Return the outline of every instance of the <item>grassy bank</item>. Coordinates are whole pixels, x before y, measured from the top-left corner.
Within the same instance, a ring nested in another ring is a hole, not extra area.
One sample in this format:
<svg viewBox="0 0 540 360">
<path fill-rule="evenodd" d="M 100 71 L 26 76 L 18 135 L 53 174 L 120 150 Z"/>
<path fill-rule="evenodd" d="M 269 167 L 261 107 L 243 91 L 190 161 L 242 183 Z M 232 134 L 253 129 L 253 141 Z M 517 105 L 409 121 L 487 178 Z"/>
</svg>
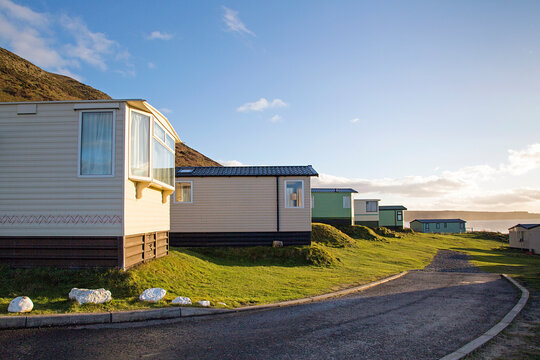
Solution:
<svg viewBox="0 0 540 360">
<path fill-rule="evenodd" d="M 26 295 L 31 297 L 35 305 L 33 313 L 87 312 L 131 309 L 168 305 L 163 301 L 153 306 L 138 302 L 138 295 L 145 289 L 151 287 L 161 287 L 167 290 L 166 301 L 178 296 L 189 296 L 195 302 L 199 300 L 209 300 L 213 303 L 224 302 L 229 307 L 276 302 L 324 293 L 368 282 L 406 270 L 422 268 L 429 263 L 439 249 L 459 250 L 470 254 L 475 264 L 485 271 L 504 272 L 517 277 L 528 286 L 540 287 L 540 256 L 533 257 L 502 248 L 501 242 L 470 234 L 456 235 L 403 234 L 399 238 L 370 235 L 371 240 L 361 239 L 363 231 L 349 231 L 353 238 L 331 227 L 316 226 L 313 237 L 316 241 L 312 246 L 277 248 L 233 248 L 197 249 L 171 248 L 169 256 L 140 266 L 127 272 L 90 270 L 80 271 L 40 269 L 18 270 L 5 267 L 0 269 L 3 275 L 0 280 L 0 311 L 5 314 L 10 300 L 17 296 Z M 106 288 L 112 291 L 114 301 L 103 305 L 80 305 L 66 298 L 71 287 Z"/>
</svg>

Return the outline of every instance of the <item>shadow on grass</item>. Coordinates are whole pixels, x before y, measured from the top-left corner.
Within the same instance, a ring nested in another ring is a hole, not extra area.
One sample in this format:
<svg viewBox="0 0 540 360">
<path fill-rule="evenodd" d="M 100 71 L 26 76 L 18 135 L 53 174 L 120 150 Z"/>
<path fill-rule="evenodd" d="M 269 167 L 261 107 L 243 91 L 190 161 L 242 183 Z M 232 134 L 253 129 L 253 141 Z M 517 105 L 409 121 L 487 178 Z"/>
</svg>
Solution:
<svg viewBox="0 0 540 360">
<path fill-rule="evenodd" d="M 527 255 L 524 251 L 517 249 L 512 249 L 505 247 L 501 247 L 488 250 L 484 250 L 475 248 L 453 248 L 453 250 L 468 252 L 470 258 L 481 271 L 496 273 L 505 273 L 518 279 L 527 287 L 531 287 L 536 290 L 540 290 L 540 255 Z"/>
<path fill-rule="evenodd" d="M 244 247 L 193 247 L 189 248 L 171 247 L 172 250 L 187 254 L 218 265 L 229 266 L 274 266 L 287 267 L 310 266 L 330 266 L 335 265 L 339 261 L 327 247 L 321 245 L 313 244 L 310 246 L 291 246 L 276 248 L 264 246 Z"/>
</svg>

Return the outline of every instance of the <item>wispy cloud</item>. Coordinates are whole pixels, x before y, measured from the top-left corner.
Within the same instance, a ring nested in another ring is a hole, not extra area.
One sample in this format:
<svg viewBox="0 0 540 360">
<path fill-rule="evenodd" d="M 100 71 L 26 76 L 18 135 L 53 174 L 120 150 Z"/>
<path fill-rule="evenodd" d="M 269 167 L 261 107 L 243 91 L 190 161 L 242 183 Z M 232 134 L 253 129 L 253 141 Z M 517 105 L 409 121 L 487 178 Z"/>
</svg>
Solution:
<svg viewBox="0 0 540 360">
<path fill-rule="evenodd" d="M 281 115 L 275 114 L 277 115 L 275 115 L 270 118 L 270 122 L 274 123 L 283 121 L 283 119 Z"/>
<path fill-rule="evenodd" d="M 152 31 L 151 33 L 144 37 L 147 39 L 150 40 L 169 40 L 173 38 L 173 35 L 169 33 L 157 31 Z"/>
<path fill-rule="evenodd" d="M 289 105 L 279 98 L 273 99 L 275 100 L 270 101 L 265 98 L 261 98 L 254 102 L 249 102 L 244 104 L 237 108 L 237 112 L 249 112 L 256 111 L 260 112 L 268 109 L 277 108 L 281 108 Z"/>
<path fill-rule="evenodd" d="M 159 111 L 164 114 L 168 114 L 173 113 L 173 110 L 172 110 L 168 108 L 160 108 Z"/>
<path fill-rule="evenodd" d="M 134 75 L 134 67 L 129 61 L 130 55 L 128 51 L 115 41 L 108 38 L 104 33 L 94 32 L 89 29 L 82 19 L 65 15 L 57 15 L 36 12 L 29 7 L 19 5 L 10 0 L 0 0 L 0 39 L 4 40 L 8 48 L 20 56 L 45 69 L 80 79 L 80 76 L 73 73 L 73 69 L 81 68 L 81 62 L 105 71 L 110 70 L 110 64 L 114 64 L 120 69 L 115 71 L 130 75 Z M 59 33 L 67 34 L 73 40 L 61 43 Z"/>
<path fill-rule="evenodd" d="M 352 123 L 356 123 L 360 121 L 360 118 L 354 118 L 349 121 Z"/>
<path fill-rule="evenodd" d="M 227 26 L 227 30 L 230 31 L 242 34 L 247 34 L 252 36 L 256 36 L 255 33 L 248 29 L 244 24 L 238 17 L 238 12 L 223 6 L 224 13 L 223 16 L 223 20 Z"/>
<path fill-rule="evenodd" d="M 152 62 L 148 62 L 147 66 L 149 67 L 147 68 L 153 69 L 155 68 L 155 64 Z"/>
</svg>

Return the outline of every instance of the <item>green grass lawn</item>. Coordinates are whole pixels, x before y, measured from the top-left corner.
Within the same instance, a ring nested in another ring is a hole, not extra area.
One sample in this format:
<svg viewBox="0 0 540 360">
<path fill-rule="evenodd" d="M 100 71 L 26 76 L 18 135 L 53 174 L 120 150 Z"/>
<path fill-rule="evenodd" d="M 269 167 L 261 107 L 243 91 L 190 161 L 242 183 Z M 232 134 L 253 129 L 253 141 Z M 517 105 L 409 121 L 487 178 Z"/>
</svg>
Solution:
<svg viewBox="0 0 540 360">
<path fill-rule="evenodd" d="M 114 270 L 87 270 L 81 271 L 50 269 L 19 269 L 1 268 L 0 289 L 0 311 L 7 315 L 7 305 L 15 296 L 27 295 L 35 302 L 32 314 L 47 313 L 109 311 L 168 306 L 167 301 L 151 305 L 138 301 L 138 295 L 145 289 L 151 287 L 161 287 L 167 290 L 166 300 L 171 301 L 175 296 L 188 296 L 194 301 L 209 300 L 214 304 L 224 302 L 229 307 L 269 303 L 315 295 L 370 282 L 406 270 L 422 268 L 428 264 L 439 249 L 446 249 L 464 251 L 472 256 L 473 263 L 485 271 L 510 273 L 526 285 L 540 289 L 540 257 L 527 255 L 505 248 L 500 242 L 470 234 L 456 235 L 406 234 L 399 238 L 378 238 L 374 240 L 352 239 L 336 230 L 317 226 L 312 238 L 317 239 L 313 246 L 277 248 L 204 248 L 199 249 L 171 248 L 169 256 L 144 264 L 126 272 Z M 72 287 L 89 288 L 103 287 L 112 291 L 113 301 L 103 305 L 80 305 L 66 298 Z M 340 241 L 327 241 L 329 237 L 337 237 Z"/>
</svg>

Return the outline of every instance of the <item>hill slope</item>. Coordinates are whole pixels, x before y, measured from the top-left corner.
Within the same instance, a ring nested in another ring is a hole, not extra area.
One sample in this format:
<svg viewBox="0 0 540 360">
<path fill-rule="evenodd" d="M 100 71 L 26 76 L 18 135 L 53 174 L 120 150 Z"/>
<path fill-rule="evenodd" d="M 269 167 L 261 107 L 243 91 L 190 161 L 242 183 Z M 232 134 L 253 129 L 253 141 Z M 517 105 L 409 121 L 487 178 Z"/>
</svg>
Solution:
<svg viewBox="0 0 540 360">
<path fill-rule="evenodd" d="M 26 60 L 7 50 L 0 47 L 0 102 L 31 101 L 87 100 L 112 99 L 109 95 L 102 92 L 69 77 L 45 71 Z M 220 164 L 184 144 L 176 144 L 176 166 L 221 166 Z"/>
<path fill-rule="evenodd" d="M 222 165 L 204 155 L 197 151 L 182 143 L 177 143 L 176 145 L 175 166 L 222 166 Z"/>
<path fill-rule="evenodd" d="M 26 60 L 16 55 L 5 49 L 0 48 L 0 102 L 29 101 L 75 100 L 83 100 L 110 99 L 110 96 L 102 92 L 69 77 L 45 71 Z"/>
</svg>

